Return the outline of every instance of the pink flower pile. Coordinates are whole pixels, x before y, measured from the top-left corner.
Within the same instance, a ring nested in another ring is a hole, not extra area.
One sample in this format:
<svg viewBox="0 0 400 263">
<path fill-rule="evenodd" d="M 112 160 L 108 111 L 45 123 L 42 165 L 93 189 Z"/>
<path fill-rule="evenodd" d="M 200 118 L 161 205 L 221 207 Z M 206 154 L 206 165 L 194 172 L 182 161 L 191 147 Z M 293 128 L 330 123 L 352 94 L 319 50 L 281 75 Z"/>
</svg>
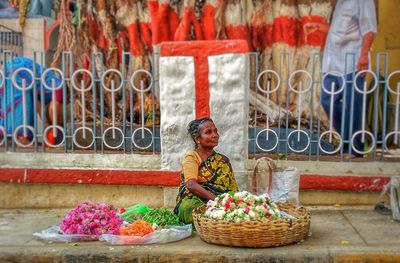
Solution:
<svg viewBox="0 0 400 263">
<path fill-rule="evenodd" d="M 60 227 L 64 234 L 72 234 L 93 235 L 98 236 L 102 234 L 114 234 L 118 235 L 120 227 L 123 222 L 123 219 L 117 215 L 117 209 L 113 206 L 108 204 L 102 203 L 94 203 L 89 201 L 78 205 L 77 207 L 69 211 L 64 218 L 61 223 Z"/>
</svg>

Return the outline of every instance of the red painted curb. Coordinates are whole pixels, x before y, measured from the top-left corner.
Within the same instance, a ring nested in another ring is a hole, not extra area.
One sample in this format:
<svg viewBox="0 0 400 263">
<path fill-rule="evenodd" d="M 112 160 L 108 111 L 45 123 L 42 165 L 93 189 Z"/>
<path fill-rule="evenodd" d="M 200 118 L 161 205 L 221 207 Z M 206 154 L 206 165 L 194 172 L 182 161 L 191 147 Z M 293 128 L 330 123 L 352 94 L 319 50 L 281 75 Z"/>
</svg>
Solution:
<svg viewBox="0 0 400 263">
<path fill-rule="evenodd" d="M 179 172 L 154 171 L 132 171 L 110 170 L 52 169 L 22 168 L 0 168 L 0 182 L 9 183 L 36 183 L 81 184 L 127 185 L 160 186 L 178 186 L 180 182 L 180 176 Z M 307 175 L 301 175 L 300 185 L 300 189 L 305 190 L 325 190 L 348 191 L 357 191 L 378 192 L 382 190 L 383 186 L 389 182 L 389 177 L 328 176 L 320 175 Z"/>
<path fill-rule="evenodd" d="M 0 182 L 19 183 L 48 183 L 71 184 L 94 184 L 117 185 L 136 185 L 159 186 L 175 186 L 179 185 L 180 179 L 178 172 L 152 171 L 132 171 L 110 170 L 99 170 L 57 169 L 45 169 L 23 168 L 0 168 Z"/>
<path fill-rule="evenodd" d="M 385 185 L 390 181 L 390 177 L 376 177 L 342 176 L 334 176 L 312 175 L 302 175 L 300 182 L 300 189 L 305 190 L 326 190 L 349 191 L 361 191 L 378 192 L 382 191 L 384 185 Z"/>
</svg>

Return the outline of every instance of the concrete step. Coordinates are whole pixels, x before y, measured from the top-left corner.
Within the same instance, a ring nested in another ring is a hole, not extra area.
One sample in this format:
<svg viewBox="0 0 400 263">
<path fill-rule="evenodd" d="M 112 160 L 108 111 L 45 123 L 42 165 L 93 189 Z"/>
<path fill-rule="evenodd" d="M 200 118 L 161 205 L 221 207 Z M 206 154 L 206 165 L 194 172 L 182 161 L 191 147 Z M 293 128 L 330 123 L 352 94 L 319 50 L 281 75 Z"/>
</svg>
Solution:
<svg viewBox="0 0 400 263">
<path fill-rule="evenodd" d="M 386 216 L 376 213 L 369 207 L 341 207 L 337 208 L 325 207 L 310 208 L 311 212 L 311 227 L 309 237 L 302 242 L 286 246 L 270 248 L 239 248 L 216 245 L 203 242 L 195 232 L 192 237 L 174 243 L 137 246 L 128 245 L 114 246 L 104 242 L 59 243 L 42 241 L 31 234 L 37 232 L 59 223 L 67 211 L 63 209 L 41 210 L 0 210 L 0 262 L 4 263 L 13 262 L 31 263 L 42 262 L 119 262 L 199 262 L 203 263 L 210 262 L 332 262 L 400 262 L 400 233 L 399 222 L 393 221 L 391 216 Z"/>
<path fill-rule="evenodd" d="M 79 203 L 87 200 L 111 203 L 119 207 L 127 207 L 131 205 L 140 203 L 147 204 L 154 207 L 174 207 L 178 187 L 143 186 L 137 185 L 109 185 L 87 184 L 33 184 L 11 183 L 0 183 L 0 207 L 5 208 L 56 208 L 73 207 Z M 371 192 L 323 190 L 302 190 L 300 193 L 300 203 L 306 205 L 368 205 L 372 206 L 380 201 L 384 201 L 388 202 L 388 196 L 381 197 L 379 192 Z"/>
</svg>

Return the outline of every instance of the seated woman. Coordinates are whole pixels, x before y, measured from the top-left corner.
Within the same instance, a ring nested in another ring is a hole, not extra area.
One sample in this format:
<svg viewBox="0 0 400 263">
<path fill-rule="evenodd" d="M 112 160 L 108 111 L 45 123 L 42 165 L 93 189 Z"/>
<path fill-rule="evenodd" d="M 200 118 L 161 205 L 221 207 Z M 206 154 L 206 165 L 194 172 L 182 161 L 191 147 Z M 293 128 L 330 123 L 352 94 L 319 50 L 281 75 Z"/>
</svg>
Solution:
<svg viewBox="0 0 400 263">
<path fill-rule="evenodd" d="M 228 192 L 236 192 L 238 188 L 231 165 L 227 157 L 214 151 L 214 148 L 218 145 L 219 137 L 218 131 L 213 122 L 210 118 L 206 117 L 205 118 L 197 119 L 190 122 L 188 127 L 188 131 L 195 143 L 195 149 L 188 151 L 185 156 L 182 162 L 181 183 L 177 199 L 177 203 L 174 211 L 184 223 L 193 223 L 192 211 L 196 208 L 202 205 L 209 200 L 214 200 L 217 195 Z"/>
<path fill-rule="evenodd" d="M 34 126 L 34 117 L 33 104 L 36 103 L 37 114 L 42 117 L 42 94 L 43 98 L 45 127 L 51 124 L 58 124 L 62 123 L 61 105 L 63 99 L 62 88 L 55 91 L 55 104 L 52 103 L 52 91 L 40 85 L 40 78 L 42 74 L 46 69 L 28 58 L 16 57 L 11 61 L 5 62 L 5 73 L 6 78 L 5 82 L 0 74 L 0 83 L 4 83 L 0 89 L 0 124 L 5 130 L 8 135 L 12 134 L 17 127 L 23 124 L 30 126 Z M 33 82 L 32 77 L 26 70 L 34 72 L 37 95 L 33 94 L 33 89 L 26 91 L 25 105 L 23 102 L 23 93 L 13 85 L 11 79 L 14 72 L 21 68 L 27 69 L 19 72 L 16 77 L 16 82 L 21 88 L 24 79 L 27 85 Z M 17 137 L 18 141 L 23 145 L 28 145 L 34 135 L 29 131 L 24 135 L 23 129 L 19 129 Z M 50 86 L 51 80 L 54 79 L 56 86 L 60 84 L 62 80 L 55 72 L 51 71 L 46 76 L 46 84 Z M 46 136 L 49 142 L 53 144 L 55 140 L 53 132 L 48 132 Z M 23 107 L 26 107 L 27 117 L 24 124 L 23 115 Z M 55 111 L 57 118 L 57 122 L 53 118 L 53 111 Z M 6 135 L 0 134 L 2 136 Z"/>
</svg>

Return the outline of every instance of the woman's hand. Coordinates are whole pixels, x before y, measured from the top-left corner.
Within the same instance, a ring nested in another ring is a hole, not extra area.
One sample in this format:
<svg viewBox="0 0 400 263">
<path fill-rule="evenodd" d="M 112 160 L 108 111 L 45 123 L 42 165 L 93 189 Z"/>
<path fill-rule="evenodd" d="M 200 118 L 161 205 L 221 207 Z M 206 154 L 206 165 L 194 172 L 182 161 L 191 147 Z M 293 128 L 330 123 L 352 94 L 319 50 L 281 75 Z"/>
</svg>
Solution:
<svg viewBox="0 0 400 263">
<path fill-rule="evenodd" d="M 185 184 L 188 190 L 193 194 L 200 198 L 208 200 L 213 200 L 215 199 L 215 195 L 214 195 L 205 189 L 194 179 L 189 179 Z"/>
</svg>

